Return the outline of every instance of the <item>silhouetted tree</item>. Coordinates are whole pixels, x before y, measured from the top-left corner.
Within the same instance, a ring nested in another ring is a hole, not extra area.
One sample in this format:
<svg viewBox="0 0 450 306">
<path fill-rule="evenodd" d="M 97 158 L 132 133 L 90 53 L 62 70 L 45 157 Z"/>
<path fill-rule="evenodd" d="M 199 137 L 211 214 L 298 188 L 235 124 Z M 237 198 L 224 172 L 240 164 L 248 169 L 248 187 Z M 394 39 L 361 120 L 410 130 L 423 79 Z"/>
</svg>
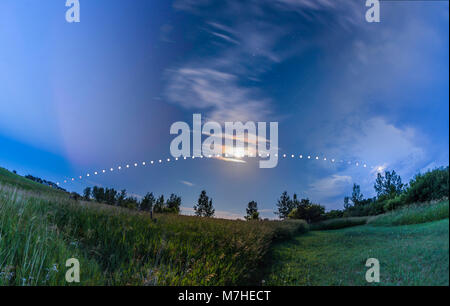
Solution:
<svg viewBox="0 0 450 306">
<path fill-rule="evenodd" d="M 152 209 L 154 205 L 156 200 L 153 194 L 154 193 L 147 193 L 142 200 L 140 206 L 140 210 L 145 211 L 152 211 Z"/>
<path fill-rule="evenodd" d="M 83 199 L 86 201 L 90 201 L 91 193 L 91 187 L 86 187 L 83 192 Z"/>
<path fill-rule="evenodd" d="M 206 195 L 206 191 L 204 189 L 200 194 L 197 205 L 194 205 L 194 207 L 195 215 L 205 217 L 210 217 L 214 216 L 215 210 L 213 207 L 212 200 Z"/>
<path fill-rule="evenodd" d="M 172 213 L 179 214 L 181 205 L 181 197 L 178 196 L 172 193 L 166 203 L 166 210 L 167 212 Z"/>
<path fill-rule="evenodd" d="M 302 219 L 308 222 L 308 223 L 315 222 L 319 221 L 325 218 L 325 207 L 319 204 L 313 204 L 310 200 L 306 198 L 299 201 L 293 200 L 294 203 L 297 203 L 296 207 L 289 213 L 288 217 L 291 219 Z M 293 196 L 296 198 L 296 195 Z"/>
<path fill-rule="evenodd" d="M 130 209 L 137 209 L 139 207 L 139 203 L 137 199 L 138 198 L 132 197 L 127 197 L 124 202 L 123 207 Z"/>
<path fill-rule="evenodd" d="M 354 183 L 353 188 L 351 199 L 354 205 L 358 205 L 362 202 L 364 198 L 360 190 L 360 186 Z"/>
<path fill-rule="evenodd" d="M 311 204 L 309 199 L 302 199 L 299 201 L 296 194 L 293 195 L 292 205 L 293 203 L 293 207 L 292 209 L 288 215 L 289 218 L 296 219 L 302 219 L 306 220 L 307 218 L 307 209 L 310 204 Z"/>
<path fill-rule="evenodd" d="M 350 198 L 347 196 L 345 197 L 344 198 L 344 209 L 349 209 L 351 206 L 350 202 Z"/>
<path fill-rule="evenodd" d="M 74 192 L 71 192 L 70 194 L 70 198 L 75 200 L 78 201 L 81 197 L 78 193 Z"/>
<path fill-rule="evenodd" d="M 294 205 L 293 201 L 292 201 L 287 193 L 287 191 L 286 191 L 284 192 L 283 192 L 280 198 L 277 203 L 278 211 L 274 214 L 278 214 L 281 219 L 283 219 L 287 218 L 290 212 L 295 208 Z"/>
<path fill-rule="evenodd" d="M 253 201 L 249 202 L 247 207 L 246 209 L 246 213 L 247 215 L 245 217 L 246 220 L 258 220 L 259 218 L 259 214 L 257 206 L 257 202 Z"/>
<path fill-rule="evenodd" d="M 157 200 L 154 206 L 153 212 L 154 211 L 156 213 L 162 213 L 164 212 L 165 204 L 164 197 L 162 194 Z"/>
<path fill-rule="evenodd" d="M 106 188 L 105 191 L 105 202 L 109 205 L 114 205 L 116 204 L 116 200 L 117 192 L 114 188 Z"/>
<path fill-rule="evenodd" d="M 392 172 L 386 171 L 384 176 L 380 173 L 377 174 L 377 178 L 375 183 L 374 188 L 377 193 L 378 197 L 392 198 L 402 193 L 404 185 L 403 184 L 400 176 L 396 174 L 396 173 L 393 169 Z"/>
<path fill-rule="evenodd" d="M 94 198 L 96 202 L 101 203 L 104 201 L 105 196 L 104 192 L 104 188 L 100 188 L 96 186 L 94 186 L 92 191 L 92 195 Z"/>
<path fill-rule="evenodd" d="M 118 195 L 117 198 L 117 206 L 124 207 L 126 203 L 125 202 L 127 195 L 126 189 L 122 189 Z"/>
</svg>

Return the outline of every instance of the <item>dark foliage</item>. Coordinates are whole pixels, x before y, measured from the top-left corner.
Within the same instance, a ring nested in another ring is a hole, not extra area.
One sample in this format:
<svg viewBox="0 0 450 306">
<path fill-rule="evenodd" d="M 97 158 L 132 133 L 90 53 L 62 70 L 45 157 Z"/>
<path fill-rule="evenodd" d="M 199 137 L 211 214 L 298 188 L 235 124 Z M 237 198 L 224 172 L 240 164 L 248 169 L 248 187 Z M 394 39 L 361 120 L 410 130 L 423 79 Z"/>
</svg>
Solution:
<svg viewBox="0 0 450 306">
<path fill-rule="evenodd" d="M 204 189 L 200 194 L 197 205 L 194 205 L 194 207 L 195 215 L 203 217 L 210 217 L 214 216 L 215 210 L 213 207 L 212 200 L 206 195 L 206 191 Z"/>
<path fill-rule="evenodd" d="M 246 210 L 246 214 L 245 219 L 248 220 L 259 220 L 259 214 L 257 204 L 258 203 L 254 201 L 250 201 L 247 206 Z"/>
<path fill-rule="evenodd" d="M 66 191 L 66 190 L 60 187 L 55 183 L 44 179 L 38 178 L 40 177 L 35 177 L 31 175 L 27 175 L 24 177 L 35 182 L 46 185 L 53 188 L 64 191 Z"/>
</svg>

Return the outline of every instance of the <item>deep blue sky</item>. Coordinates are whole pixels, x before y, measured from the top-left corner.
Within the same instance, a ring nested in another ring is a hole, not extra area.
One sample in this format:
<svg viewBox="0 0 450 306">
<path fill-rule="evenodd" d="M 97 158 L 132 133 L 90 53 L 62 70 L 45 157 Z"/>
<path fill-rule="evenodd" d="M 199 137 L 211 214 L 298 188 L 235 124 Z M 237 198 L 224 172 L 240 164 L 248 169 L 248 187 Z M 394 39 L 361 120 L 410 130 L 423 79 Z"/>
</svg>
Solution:
<svg viewBox="0 0 450 306">
<path fill-rule="evenodd" d="M 194 111 L 216 121 L 278 121 L 280 154 L 309 155 L 355 161 L 378 167 L 397 170 L 407 182 L 416 172 L 449 164 L 449 40 L 449 9 L 447 1 L 382 1 L 381 6 L 381 22 L 369 24 L 364 21 L 365 9 L 363 0 L 268 0 L 230 1 L 184 0 L 171 1 L 81 0 L 81 23 L 70 24 L 65 21 L 65 0 L 32 1 L 28 0 L 1 0 L 0 5 L 0 166 L 26 174 L 30 173 L 57 182 L 117 166 L 169 157 L 170 125 L 179 120 L 190 122 Z M 285 190 L 324 204 L 328 209 L 341 208 L 344 196 L 350 194 L 353 182 L 361 184 L 364 195 L 372 197 L 375 169 L 317 161 L 288 158 L 280 161 L 276 169 L 259 169 L 255 160 L 239 163 L 199 159 L 113 172 L 64 185 L 69 190 L 81 191 L 85 186 L 94 184 L 127 189 L 130 194 L 143 195 L 147 191 L 169 195 L 172 191 L 182 196 L 184 212 L 189 213 L 202 188 L 212 196 L 219 216 L 236 217 L 244 214 L 247 202 L 256 199 L 264 217 L 271 217 L 277 198 Z"/>
</svg>

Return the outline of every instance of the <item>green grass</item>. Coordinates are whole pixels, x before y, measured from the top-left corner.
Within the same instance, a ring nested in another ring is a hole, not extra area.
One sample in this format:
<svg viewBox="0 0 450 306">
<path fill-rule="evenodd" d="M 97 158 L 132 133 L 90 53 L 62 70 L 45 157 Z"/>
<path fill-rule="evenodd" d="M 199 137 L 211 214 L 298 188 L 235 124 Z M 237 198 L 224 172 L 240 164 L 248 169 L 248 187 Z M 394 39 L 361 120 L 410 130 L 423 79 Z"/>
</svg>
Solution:
<svg viewBox="0 0 450 306">
<path fill-rule="evenodd" d="M 0 284 L 21 285 L 65 285 L 65 260 L 74 257 L 81 262 L 81 285 L 230 285 L 259 283 L 261 266 L 265 261 L 268 250 L 273 241 L 289 238 L 296 234 L 307 231 L 307 224 L 303 221 L 256 221 L 252 222 L 169 215 L 156 215 L 157 222 L 152 221 L 148 214 L 89 202 L 76 202 L 68 198 L 67 194 L 42 186 L 35 187 L 33 183 L 11 174 L 5 177 L 0 173 L 0 193 Z"/>
<path fill-rule="evenodd" d="M 316 223 L 310 225 L 310 230 L 331 230 L 338 229 L 355 226 L 366 224 L 369 218 L 370 217 L 350 217 L 346 218 L 339 218 L 327 220 Z"/>
<path fill-rule="evenodd" d="M 1 167 L 0 168 L 0 184 L 3 185 L 13 186 L 18 188 L 24 191 L 31 191 L 37 194 L 55 194 L 63 196 L 64 195 L 69 195 L 63 191 L 55 189 L 50 187 L 33 181 L 13 173 Z"/>
<path fill-rule="evenodd" d="M 314 231 L 295 238 L 294 240 L 277 244 L 271 252 L 273 264 L 268 270 L 265 279 L 265 284 L 270 285 L 370 285 L 365 280 L 365 274 L 367 270 L 365 263 L 368 258 L 377 258 L 380 263 L 380 285 L 449 285 L 449 220 L 438 221 L 413 225 L 390 227 L 376 227 L 367 225 L 332 231 Z"/>
<path fill-rule="evenodd" d="M 271 221 L 265 222 L 253 222 L 212 219 L 188 216 L 156 215 L 157 223 L 153 222 L 146 213 L 133 213 L 123 209 L 95 208 L 91 205 L 83 207 L 75 204 L 63 206 L 54 204 L 54 215 L 52 220 L 65 235 L 76 238 L 109 275 L 108 284 L 121 285 L 139 285 L 143 284 L 166 285 L 233 285 L 253 282 L 272 241 L 277 237 L 287 237 L 299 231 L 305 226 L 303 222 L 289 223 Z"/>
<path fill-rule="evenodd" d="M 367 223 L 378 226 L 393 226 L 400 225 L 417 224 L 422 223 L 449 218 L 449 200 L 434 203 L 417 205 L 412 205 L 381 215 L 371 218 Z"/>
<path fill-rule="evenodd" d="M 366 222 L 367 218 L 350 218 L 323 222 L 310 227 L 323 230 L 308 232 L 308 225 L 303 221 L 238 221 L 169 215 L 156 215 L 157 221 L 152 221 L 148 214 L 90 202 L 77 202 L 69 199 L 68 194 L 34 182 L 0 169 L 0 285 L 67 285 L 64 278 L 66 260 L 73 257 L 80 259 L 81 285 L 248 285 L 260 283 L 263 278 L 268 285 L 367 285 L 364 276 L 366 271 L 365 260 L 372 257 L 379 259 L 381 267 L 381 285 L 449 285 L 449 238 L 448 201 L 430 205 L 413 207 L 370 219 L 368 225 L 354 226 Z M 419 222 L 427 223 L 397 226 L 392 225 Z M 322 229 L 342 228 L 335 230 Z"/>
<path fill-rule="evenodd" d="M 86 285 L 98 284 L 102 278 L 100 266 L 94 261 L 85 256 L 83 252 L 75 247 L 75 244 L 68 240 L 64 240 L 58 229 L 51 224 L 47 218 L 48 202 L 41 200 L 28 198 L 24 193 L 18 193 L 11 189 L 0 186 L 0 285 L 58 285 L 65 282 L 65 263 L 67 259 L 74 257 L 78 259 L 83 267 L 83 278 Z"/>
</svg>

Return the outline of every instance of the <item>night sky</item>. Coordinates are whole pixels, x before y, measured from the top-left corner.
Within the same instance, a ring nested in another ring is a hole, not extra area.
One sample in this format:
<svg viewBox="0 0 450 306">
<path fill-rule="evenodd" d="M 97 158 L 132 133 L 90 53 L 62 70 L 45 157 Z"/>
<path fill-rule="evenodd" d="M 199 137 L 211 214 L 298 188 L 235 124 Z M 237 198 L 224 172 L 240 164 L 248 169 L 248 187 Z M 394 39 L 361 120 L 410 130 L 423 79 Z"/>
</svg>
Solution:
<svg viewBox="0 0 450 306">
<path fill-rule="evenodd" d="M 0 166 L 60 183 L 65 189 L 81 192 L 84 187 L 96 185 L 128 190 L 129 195 L 142 196 L 148 191 L 168 196 L 173 192 L 182 197 L 183 213 L 190 214 L 201 190 L 205 189 L 213 199 L 217 217 L 236 218 L 242 216 L 249 201 L 257 200 L 262 216 L 272 218 L 277 199 L 284 190 L 325 205 L 327 209 L 342 208 L 344 195 L 350 195 L 353 183 L 359 183 L 365 196 L 374 196 L 373 185 L 377 171 L 395 169 L 407 183 L 416 173 L 449 164 L 449 1 L 381 1 L 381 23 L 367 23 L 364 18 L 366 8 L 363 0 L 263 0 L 235 1 L 181 0 L 173 1 L 81 0 L 81 23 L 67 23 L 65 19 L 65 0 L 1 0 L 0 5 Z M 279 123 L 279 163 L 275 169 L 260 169 L 256 158 L 236 162 L 204 158 L 170 161 L 169 145 L 174 136 L 169 133 L 171 123 L 185 121 L 192 125 L 192 113 L 201 113 L 204 120 L 227 121 L 275 121 Z M 106 169 L 106 174 L 85 176 Z M 150 160 L 165 162 L 151 166 Z"/>
</svg>

